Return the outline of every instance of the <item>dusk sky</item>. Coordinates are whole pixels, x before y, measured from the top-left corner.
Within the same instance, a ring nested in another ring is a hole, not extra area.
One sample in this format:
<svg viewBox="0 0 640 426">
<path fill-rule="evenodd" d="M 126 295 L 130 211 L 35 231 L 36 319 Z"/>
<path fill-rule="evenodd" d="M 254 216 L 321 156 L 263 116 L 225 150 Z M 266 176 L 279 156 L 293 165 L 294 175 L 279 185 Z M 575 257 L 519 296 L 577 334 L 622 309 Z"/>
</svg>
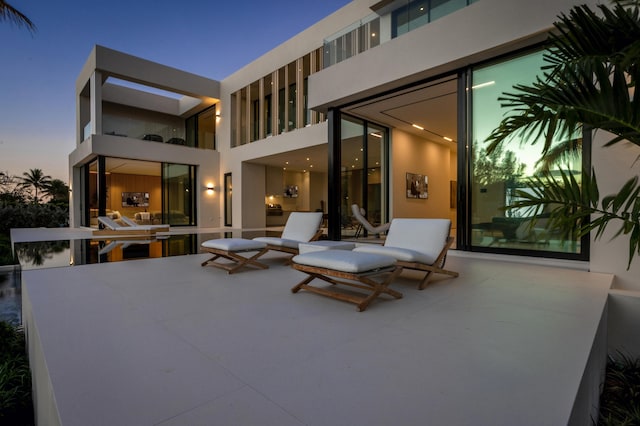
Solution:
<svg viewBox="0 0 640 426">
<path fill-rule="evenodd" d="M 241 1 L 189 0 L 180 2 L 161 0 L 147 0 L 96 2 L 69 0 L 56 2 L 41 0 L 9 0 L 8 3 L 29 17 L 38 28 L 33 34 L 6 21 L 0 21 L 0 39 L 2 43 L 0 69 L 0 171 L 20 176 L 31 168 L 39 168 L 54 178 L 68 182 L 68 155 L 75 147 L 75 81 L 93 46 L 97 44 L 169 66 L 217 80 L 221 80 L 303 30 L 347 4 L 351 0 L 303 0 Z"/>
</svg>

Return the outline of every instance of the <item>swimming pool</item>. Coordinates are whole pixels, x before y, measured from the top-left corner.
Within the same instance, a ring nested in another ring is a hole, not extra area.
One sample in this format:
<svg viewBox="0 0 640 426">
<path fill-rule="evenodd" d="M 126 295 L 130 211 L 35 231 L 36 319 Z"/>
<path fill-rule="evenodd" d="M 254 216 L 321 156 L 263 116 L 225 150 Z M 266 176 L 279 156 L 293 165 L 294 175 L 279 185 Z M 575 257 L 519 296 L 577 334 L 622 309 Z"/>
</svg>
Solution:
<svg viewBox="0 0 640 426">
<path fill-rule="evenodd" d="M 37 269 L 63 267 L 101 263 L 186 255 L 200 253 L 200 246 L 202 242 L 211 239 L 232 237 L 232 232 L 215 232 L 213 233 L 181 234 L 164 235 L 151 238 L 138 237 L 122 238 L 100 238 L 23 242 L 15 243 L 14 248 L 16 257 L 23 271 Z M 271 235 L 275 236 L 280 235 L 278 231 L 260 230 L 262 231 L 246 231 L 241 234 L 243 238 L 253 238 L 259 236 Z"/>
<path fill-rule="evenodd" d="M 14 251 L 20 267 L 15 269 L 9 268 L 0 272 L 0 319 L 15 324 L 21 324 L 21 271 L 92 264 L 195 254 L 200 253 L 200 244 L 205 241 L 211 239 L 236 237 L 253 238 L 260 236 L 279 236 L 282 231 L 256 230 L 252 231 L 232 232 L 223 231 L 217 232 L 163 235 L 152 238 L 92 238 L 18 242 L 14 243 Z"/>
</svg>

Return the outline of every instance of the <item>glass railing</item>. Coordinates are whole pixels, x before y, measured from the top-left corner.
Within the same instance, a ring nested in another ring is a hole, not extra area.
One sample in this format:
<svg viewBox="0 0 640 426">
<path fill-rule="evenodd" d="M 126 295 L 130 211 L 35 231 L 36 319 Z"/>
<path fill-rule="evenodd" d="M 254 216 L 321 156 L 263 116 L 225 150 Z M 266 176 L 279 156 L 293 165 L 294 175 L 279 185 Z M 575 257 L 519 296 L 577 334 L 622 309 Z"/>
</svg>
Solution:
<svg viewBox="0 0 640 426">
<path fill-rule="evenodd" d="M 128 117 L 108 115 L 106 113 L 103 117 L 103 134 L 107 135 L 132 138 L 155 142 L 160 142 L 187 146 L 186 132 L 184 124 L 181 120 L 171 123 L 163 123 L 155 121 L 148 121 L 135 119 Z"/>
<path fill-rule="evenodd" d="M 354 23 L 329 37 L 324 40 L 323 61 L 323 67 L 326 68 L 388 41 L 465 7 L 480 0 L 396 0 L 385 5 L 372 14 Z"/>
</svg>

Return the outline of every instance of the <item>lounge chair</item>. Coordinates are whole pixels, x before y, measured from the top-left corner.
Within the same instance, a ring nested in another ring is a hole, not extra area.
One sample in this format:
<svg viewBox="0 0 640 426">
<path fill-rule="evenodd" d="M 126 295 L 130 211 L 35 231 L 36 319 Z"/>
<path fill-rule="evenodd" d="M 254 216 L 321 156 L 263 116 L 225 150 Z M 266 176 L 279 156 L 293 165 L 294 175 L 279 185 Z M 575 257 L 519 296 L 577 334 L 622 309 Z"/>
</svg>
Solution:
<svg viewBox="0 0 640 426">
<path fill-rule="evenodd" d="M 373 225 L 366 219 L 365 215 L 365 211 L 356 204 L 351 205 L 353 217 L 358 221 L 359 225 L 356 231 L 355 238 L 358 238 L 363 228 L 369 233 L 377 236 L 384 232 L 387 232 L 390 226 L 390 223 L 385 223 L 378 226 Z"/>
<path fill-rule="evenodd" d="M 341 250 L 327 250 L 304 253 L 293 257 L 291 266 L 309 276 L 291 289 L 294 294 L 302 289 L 331 298 L 357 304 L 358 311 L 364 311 L 371 302 L 381 294 L 387 294 L 397 299 L 402 298 L 402 294 L 387 287 L 401 271 L 402 267 L 397 265 L 393 257 L 383 255 Z M 333 286 L 338 284 L 372 292 L 368 294 L 360 294 L 353 292 L 346 293 L 333 290 Z M 325 287 L 310 286 L 310 282 L 317 278 L 333 285 Z M 387 275 L 383 281 L 377 277 Z"/>
<path fill-rule="evenodd" d="M 266 247 L 259 253 L 258 257 L 271 250 L 278 251 L 295 255 L 299 254 L 299 244 L 317 240 L 322 234 L 320 227 L 323 216 L 323 212 L 292 212 L 287 220 L 283 231 L 280 237 L 257 237 L 252 240 L 266 243 Z"/>
<path fill-rule="evenodd" d="M 256 260 L 261 254 L 261 250 L 266 247 L 266 243 L 242 238 L 221 238 L 204 241 L 201 245 L 201 250 L 215 255 L 206 261 L 202 262 L 201 266 L 214 266 L 226 270 L 230 275 L 245 266 L 252 266 L 266 270 L 268 266 Z M 246 257 L 240 253 L 257 252 L 252 257 Z M 226 259 L 231 262 L 223 262 L 215 261 L 220 258 Z"/>
<path fill-rule="evenodd" d="M 444 269 L 447 252 L 453 242 L 453 238 L 449 236 L 451 225 L 451 221 L 447 219 L 393 219 L 390 226 L 384 245 L 364 244 L 360 245 L 353 250 L 357 252 L 383 254 L 394 257 L 398 265 L 404 268 L 425 271 L 426 275 L 419 284 L 418 288 L 421 290 L 425 288 L 432 273 L 439 273 L 457 277 L 459 272 Z"/>
<path fill-rule="evenodd" d="M 121 216 L 120 219 L 123 222 L 128 226 L 134 227 L 141 226 L 146 226 L 156 230 L 167 231 L 169 230 L 169 225 L 164 224 L 148 225 L 141 225 L 136 222 L 132 219 L 128 217 L 124 216 Z"/>
<path fill-rule="evenodd" d="M 148 225 L 125 226 L 118 223 L 114 220 L 105 216 L 99 216 L 98 220 L 104 227 L 104 229 L 96 230 L 93 231 L 93 235 L 149 235 L 154 234 L 159 231 L 168 231 L 170 227 L 159 228 Z"/>
</svg>

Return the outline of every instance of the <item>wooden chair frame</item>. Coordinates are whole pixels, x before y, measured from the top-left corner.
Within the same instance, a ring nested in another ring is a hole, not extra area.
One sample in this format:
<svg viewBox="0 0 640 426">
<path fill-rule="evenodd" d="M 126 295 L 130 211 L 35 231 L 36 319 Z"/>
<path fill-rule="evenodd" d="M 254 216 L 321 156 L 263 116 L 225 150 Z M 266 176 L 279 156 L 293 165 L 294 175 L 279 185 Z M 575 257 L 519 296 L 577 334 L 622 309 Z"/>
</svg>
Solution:
<svg viewBox="0 0 640 426">
<path fill-rule="evenodd" d="M 250 257 L 246 257 L 239 254 L 239 253 L 256 252 L 256 249 L 252 249 L 233 251 L 229 251 L 222 249 L 220 249 L 205 247 L 200 248 L 204 251 L 214 254 L 214 256 L 206 261 L 202 262 L 201 266 L 206 266 L 208 265 L 220 268 L 227 271 L 230 274 L 234 273 L 243 267 L 247 266 L 251 266 L 262 269 L 268 269 L 268 265 L 262 263 L 256 260 L 262 253 L 262 250 Z M 214 261 L 219 258 L 223 258 L 231 261 L 233 263 L 224 263 Z"/>
<path fill-rule="evenodd" d="M 388 287 L 391 282 L 399 275 L 402 270 L 402 266 L 391 266 L 386 268 L 360 273 L 352 273 L 317 267 L 293 263 L 292 268 L 310 275 L 291 289 L 292 293 L 296 293 L 302 289 L 331 298 L 356 304 L 358 311 L 363 312 L 373 300 L 382 294 L 387 294 L 397 299 L 403 298 L 403 294 Z M 309 283 L 317 278 L 333 285 L 344 285 L 357 288 L 363 290 L 371 291 L 372 294 L 359 296 L 330 290 L 323 288 L 311 286 Z M 371 279 L 382 274 L 387 274 L 386 279 L 381 282 Z"/>
<path fill-rule="evenodd" d="M 449 249 L 454 241 L 454 237 L 448 237 L 445 245 L 435 262 L 432 265 L 416 262 L 397 261 L 396 264 L 403 267 L 403 268 L 417 270 L 426 272 L 425 276 L 419 284 L 417 289 L 422 290 L 427 286 L 429 279 L 433 273 L 439 273 L 449 275 L 453 277 L 458 277 L 459 273 L 454 271 L 443 269 L 443 267 L 446 261 L 446 256 Z"/>
<path fill-rule="evenodd" d="M 299 254 L 299 248 L 295 248 L 277 245 L 267 244 L 262 250 L 254 257 L 257 258 L 272 250 L 290 254 L 293 256 Z M 314 236 L 308 242 L 319 240 L 323 233 L 323 229 L 318 229 Z M 290 257 L 287 262 L 288 263 L 292 262 Z"/>
</svg>

